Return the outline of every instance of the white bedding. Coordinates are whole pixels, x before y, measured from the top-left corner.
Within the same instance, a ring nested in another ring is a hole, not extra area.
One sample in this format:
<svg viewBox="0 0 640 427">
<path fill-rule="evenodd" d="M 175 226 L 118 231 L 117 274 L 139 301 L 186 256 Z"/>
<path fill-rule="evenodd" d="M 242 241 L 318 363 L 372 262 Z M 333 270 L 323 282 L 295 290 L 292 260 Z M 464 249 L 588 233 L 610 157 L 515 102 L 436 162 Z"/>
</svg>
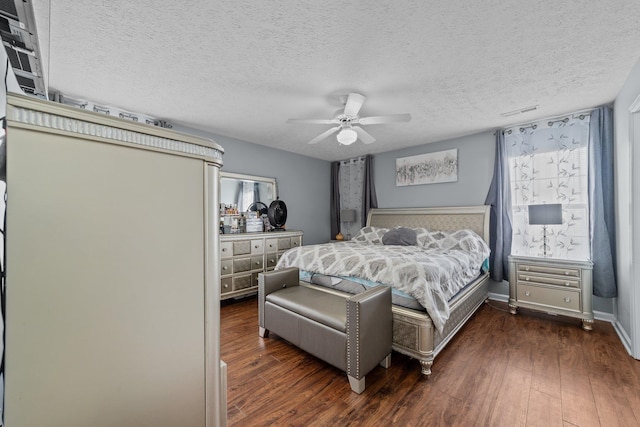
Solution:
<svg viewBox="0 0 640 427">
<path fill-rule="evenodd" d="M 297 247 L 284 253 L 275 268 L 297 267 L 302 270 L 328 275 L 357 277 L 391 286 L 416 298 L 429 314 L 435 326 L 441 333 L 450 312 L 448 302 L 455 294 L 472 280 L 476 278 L 489 254 L 489 248 L 480 236 L 469 230 L 461 230 L 453 232 L 429 232 L 422 230 L 419 234 L 418 245 L 410 246 L 384 245 L 366 240 L 323 244 Z M 372 227 L 367 227 L 360 232 L 372 232 Z M 380 229 L 376 229 L 378 235 L 385 233 Z"/>
</svg>

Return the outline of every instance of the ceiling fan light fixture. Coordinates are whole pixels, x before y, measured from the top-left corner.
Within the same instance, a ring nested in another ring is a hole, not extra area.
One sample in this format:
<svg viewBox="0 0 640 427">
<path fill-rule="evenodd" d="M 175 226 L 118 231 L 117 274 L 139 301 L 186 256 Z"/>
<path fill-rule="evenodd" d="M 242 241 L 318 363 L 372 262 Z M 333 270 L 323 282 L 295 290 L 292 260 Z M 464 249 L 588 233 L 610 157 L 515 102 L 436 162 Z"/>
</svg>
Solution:
<svg viewBox="0 0 640 427">
<path fill-rule="evenodd" d="M 345 145 L 349 145 L 356 141 L 358 137 L 357 132 L 350 128 L 345 128 L 340 131 L 337 135 L 337 139 L 340 144 Z"/>
</svg>

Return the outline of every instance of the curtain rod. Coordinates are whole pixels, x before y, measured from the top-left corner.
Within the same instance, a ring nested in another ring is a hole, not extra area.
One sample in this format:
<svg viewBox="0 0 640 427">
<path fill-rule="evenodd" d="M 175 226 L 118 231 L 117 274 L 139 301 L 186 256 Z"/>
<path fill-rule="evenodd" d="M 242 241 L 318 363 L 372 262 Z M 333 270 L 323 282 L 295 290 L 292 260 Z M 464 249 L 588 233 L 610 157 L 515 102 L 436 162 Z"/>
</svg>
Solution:
<svg viewBox="0 0 640 427">
<path fill-rule="evenodd" d="M 552 126 L 553 123 L 560 122 L 567 122 L 570 117 L 578 117 L 581 121 L 594 110 L 597 108 L 589 108 L 591 109 L 579 110 L 574 112 L 561 115 L 538 119 L 538 120 L 511 125 L 507 128 L 503 128 L 495 131 L 494 135 L 499 131 L 510 134 L 513 132 L 513 128 L 518 128 L 522 133 L 526 128 L 531 128 L 535 130 L 540 122 L 546 122 L 548 126 Z"/>
<path fill-rule="evenodd" d="M 341 164 L 346 164 L 352 162 L 360 161 L 364 161 L 365 160 L 365 156 L 361 156 L 357 157 L 343 160 L 340 161 Z"/>
</svg>

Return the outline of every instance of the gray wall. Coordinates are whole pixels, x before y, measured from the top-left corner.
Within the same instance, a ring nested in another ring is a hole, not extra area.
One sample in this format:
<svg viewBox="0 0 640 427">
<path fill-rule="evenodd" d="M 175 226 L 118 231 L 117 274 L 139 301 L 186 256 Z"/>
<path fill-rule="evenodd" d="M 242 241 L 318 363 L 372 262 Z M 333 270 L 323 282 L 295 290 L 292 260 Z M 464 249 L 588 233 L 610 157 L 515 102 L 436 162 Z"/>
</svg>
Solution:
<svg viewBox="0 0 640 427">
<path fill-rule="evenodd" d="M 473 135 L 375 155 L 374 160 L 374 169 L 376 190 L 379 207 L 405 207 L 480 205 L 484 203 L 492 178 L 495 153 L 495 138 L 492 131 Z M 395 164 L 396 158 L 441 151 L 458 148 L 458 182 L 396 187 L 395 182 Z"/>
<path fill-rule="evenodd" d="M 329 209 L 330 191 L 330 162 L 316 159 L 255 144 L 219 135 L 212 134 L 193 129 L 175 126 L 175 130 L 212 139 L 224 148 L 223 165 L 222 171 L 247 174 L 272 178 L 276 178 L 279 197 L 286 203 L 288 214 L 286 228 L 292 230 L 304 230 L 303 243 L 308 244 L 326 243 L 330 238 L 330 213 Z"/>
</svg>

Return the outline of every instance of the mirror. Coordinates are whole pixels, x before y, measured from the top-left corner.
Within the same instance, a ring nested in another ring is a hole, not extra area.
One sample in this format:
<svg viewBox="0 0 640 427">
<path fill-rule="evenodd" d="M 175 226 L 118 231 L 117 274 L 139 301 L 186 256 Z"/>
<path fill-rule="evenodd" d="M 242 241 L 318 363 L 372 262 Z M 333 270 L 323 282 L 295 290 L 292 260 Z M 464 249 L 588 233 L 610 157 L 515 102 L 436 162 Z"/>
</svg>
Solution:
<svg viewBox="0 0 640 427">
<path fill-rule="evenodd" d="M 237 209 L 236 213 L 242 213 L 247 211 L 253 203 L 262 202 L 267 209 L 272 201 L 276 200 L 277 196 L 276 178 L 270 178 L 224 172 L 220 172 L 220 199 L 221 209 L 228 208 Z M 264 208 L 260 204 L 259 208 Z M 252 210 L 256 210 L 254 205 Z"/>
</svg>

